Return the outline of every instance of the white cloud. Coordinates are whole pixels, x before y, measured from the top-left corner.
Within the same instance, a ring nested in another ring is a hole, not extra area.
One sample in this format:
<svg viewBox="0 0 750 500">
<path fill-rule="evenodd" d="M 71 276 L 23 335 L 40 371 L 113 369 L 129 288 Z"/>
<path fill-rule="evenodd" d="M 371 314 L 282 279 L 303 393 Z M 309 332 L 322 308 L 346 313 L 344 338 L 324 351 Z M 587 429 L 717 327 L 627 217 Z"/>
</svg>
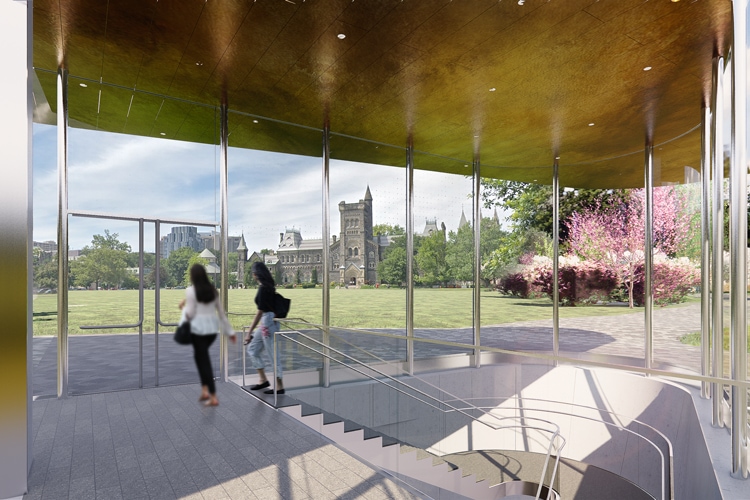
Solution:
<svg viewBox="0 0 750 500">
<path fill-rule="evenodd" d="M 71 129 L 69 140 L 69 208 L 154 218 L 220 221 L 218 150 L 215 146 Z M 250 251 L 277 247 L 280 233 L 288 227 L 299 229 L 305 239 L 317 239 L 322 237 L 322 159 L 232 148 L 229 152 L 229 235 L 237 235 L 244 231 Z M 330 202 L 331 236 L 340 233 L 338 202 L 354 203 L 363 198 L 368 184 L 373 197 L 374 222 L 406 226 L 406 172 L 404 168 L 372 165 L 340 161 L 330 161 Z M 415 176 L 414 228 L 421 233 L 426 217 L 444 222 L 449 230 L 456 230 L 463 209 L 470 220 L 472 203 L 468 196 L 472 188 L 472 180 L 462 177 L 417 170 Z M 34 191 L 35 240 L 56 240 L 57 206 L 56 137 L 54 127 L 35 126 Z M 136 250 L 138 231 L 136 223 L 74 217 L 70 221 L 69 241 L 72 250 L 90 244 L 92 234 L 101 234 L 105 228 L 117 233 Z M 153 224 L 147 224 L 144 237 L 146 252 L 154 249 Z M 171 225 L 162 224 L 162 235 L 169 232 Z"/>
</svg>

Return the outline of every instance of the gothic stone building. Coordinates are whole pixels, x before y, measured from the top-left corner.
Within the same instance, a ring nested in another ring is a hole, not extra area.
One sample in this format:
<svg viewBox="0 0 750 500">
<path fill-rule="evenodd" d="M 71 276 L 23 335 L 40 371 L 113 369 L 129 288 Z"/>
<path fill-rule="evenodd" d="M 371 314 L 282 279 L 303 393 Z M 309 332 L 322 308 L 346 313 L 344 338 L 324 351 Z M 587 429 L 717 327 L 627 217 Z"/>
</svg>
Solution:
<svg viewBox="0 0 750 500">
<path fill-rule="evenodd" d="M 339 237 L 333 236 L 330 245 L 331 268 L 327 270 L 331 282 L 349 285 L 375 284 L 377 280 L 377 266 L 384 250 L 390 242 L 389 237 L 383 236 L 373 236 L 372 197 L 368 185 L 364 198 L 356 203 L 339 202 L 339 206 L 341 231 Z M 299 282 L 311 282 L 314 270 L 319 283 L 323 281 L 322 239 L 303 239 L 299 230 L 292 228 L 280 234 L 280 240 L 277 255 L 282 283 L 296 283 L 299 276 Z"/>
</svg>

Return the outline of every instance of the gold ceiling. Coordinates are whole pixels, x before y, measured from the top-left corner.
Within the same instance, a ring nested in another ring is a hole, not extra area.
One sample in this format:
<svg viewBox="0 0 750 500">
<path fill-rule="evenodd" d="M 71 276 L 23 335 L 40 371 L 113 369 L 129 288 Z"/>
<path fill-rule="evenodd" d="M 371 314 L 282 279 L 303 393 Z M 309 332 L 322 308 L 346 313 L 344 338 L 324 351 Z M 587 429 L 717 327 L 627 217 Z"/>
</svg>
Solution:
<svg viewBox="0 0 750 500">
<path fill-rule="evenodd" d="M 686 165 L 700 169 L 700 128 L 702 103 L 710 91 L 712 57 L 715 52 L 726 54 L 731 38 L 731 0 L 213 0 L 34 0 L 34 64 L 39 82 L 34 94 L 38 104 L 48 102 L 55 112 L 55 71 L 62 64 L 70 73 L 69 104 L 71 125 L 115 132 L 202 142 L 216 142 L 216 106 L 225 101 L 230 109 L 230 146 L 312 155 L 321 155 L 321 129 L 327 116 L 330 123 L 332 157 L 357 161 L 404 165 L 404 148 L 410 135 L 419 154 L 415 167 L 463 173 L 476 153 L 481 158 L 482 175 L 548 183 L 554 155 L 560 155 L 561 183 L 578 187 L 643 186 L 644 141 L 648 131 L 653 130 L 656 184 L 684 181 Z M 36 120 L 49 121 L 52 115 L 39 112 Z"/>
</svg>

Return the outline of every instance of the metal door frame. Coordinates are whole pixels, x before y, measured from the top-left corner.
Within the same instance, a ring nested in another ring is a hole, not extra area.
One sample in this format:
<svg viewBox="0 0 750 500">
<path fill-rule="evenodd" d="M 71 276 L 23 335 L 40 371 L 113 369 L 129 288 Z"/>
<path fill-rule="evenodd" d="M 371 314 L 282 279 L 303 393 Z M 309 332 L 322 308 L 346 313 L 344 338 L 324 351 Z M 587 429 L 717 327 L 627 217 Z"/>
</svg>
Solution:
<svg viewBox="0 0 750 500">
<path fill-rule="evenodd" d="M 139 261 L 139 319 L 137 323 L 118 325 L 92 325 L 80 326 L 81 329 L 117 329 L 139 327 L 139 388 L 143 388 L 143 330 L 144 308 L 144 223 L 154 223 L 155 227 L 155 323 L 154 328 L 155 350 L 154 354 L 155 376 L 155 386 L 159 386 L 158 369 L 159 364 L 158 351 L 158 338 L 159 326 L 176 326 L 176 324 L 162 323 L 160 317 L 160 285 L 159 280 L 161 244 L 160 231 L 161 223 L 190 226 L 211 227 L 215 229 L 220 226 L 219 222 L 213 221 L 199 221 L 184 219 L 166 219 L 80 210 L 69 210 L 63 216 L 66 221 L 69 216 L 77 217 L 137 222 L 139 226 L 139 241 L 138 245 Z M 58 355 L 58 398 L 64 398 L 68 396 L 68 380 L 69 368 L 67 355 L 63 356 Z M 63 307 L 58 312 L 58 320 L 64 327 L 58 342 L 62 347 L 61 352 L 68 353 L 68 307 Z M 64 304 L 68 304 L 68 288 L 67 283 L 58 284 L 58 294 L 62 294 L 62 300 Z M 70 268 L 68 260 L 64 259 L 59 263 L 66 277 Z M 226 280 L 222 280 L 222 290 L 226 287 Z"/>
</svg>

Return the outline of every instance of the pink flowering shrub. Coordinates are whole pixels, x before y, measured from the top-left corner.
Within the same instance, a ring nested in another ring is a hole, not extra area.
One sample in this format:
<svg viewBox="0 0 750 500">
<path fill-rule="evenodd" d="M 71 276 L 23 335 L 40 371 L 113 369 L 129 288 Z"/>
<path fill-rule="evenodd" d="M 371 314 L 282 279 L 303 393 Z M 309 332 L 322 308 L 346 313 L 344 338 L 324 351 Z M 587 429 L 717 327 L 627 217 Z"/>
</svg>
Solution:
<svg viewBox="0 0 750 500">
<path fill-rule="evenodd" d="M 661 306 L 683 302 L 688 294 L 692 293 L 700 283 L 700 274 L 697 268 L 686 259 L 663 259 L 655 258 L 653 265 L 652 283 L 654 304 Z M 644 304 L 644 280 L 643 265 L 640 264 L 637 275 L 638 279 L 634 282 L 633 293 L 634 303 L 640 306 Z"/>
<path fill-rule="evenodd" d="M 617 276 L 611 269 L 591 261 L 562 263 L 559 267 L 559 297 L 561 305 L 567 305 L 572 306 L 595 303 L 599 301 L 607 301 L 611 292 L 618 286 Z M 533 284 L 539 286 L 548 297 L 552 298 L 553 288 L 553 274 L 551 266 L 539 269 Z"/>
</svg>

